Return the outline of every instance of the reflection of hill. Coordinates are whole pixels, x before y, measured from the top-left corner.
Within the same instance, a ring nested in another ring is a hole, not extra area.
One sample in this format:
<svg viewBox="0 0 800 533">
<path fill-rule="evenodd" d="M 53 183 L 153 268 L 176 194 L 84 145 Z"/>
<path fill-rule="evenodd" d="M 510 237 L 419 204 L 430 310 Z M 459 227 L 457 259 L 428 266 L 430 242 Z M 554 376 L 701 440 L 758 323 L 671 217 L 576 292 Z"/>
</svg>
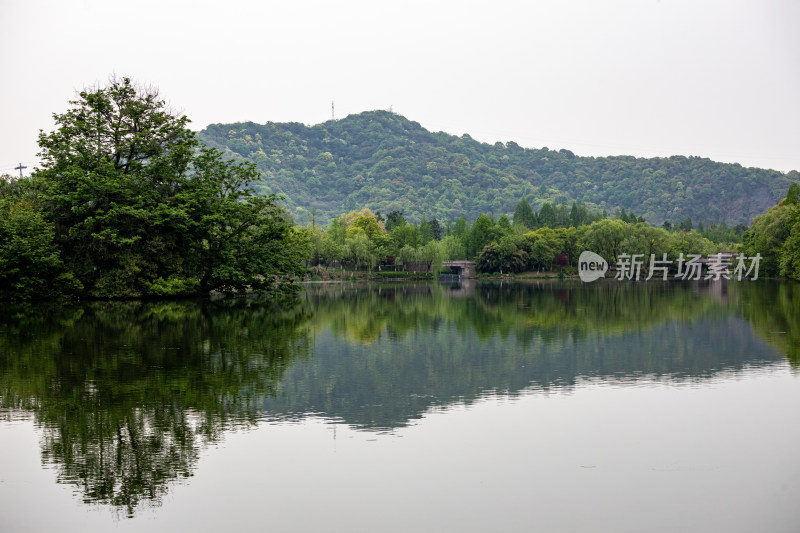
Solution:
<svg viewBox="0 0 800 533">
<path fill-rule="evenodd" d="M 274 413 L 320 412 L 358 426 L 381 428 L 401 426 L 433 406 L 474 399 L 489 390 L 515 394 L 523 389 L 571 386 L 585 377 L 626 381 L 645 375 L 668 380 L 706 379 L 719 373 L 777 361 L 780 357 L 762 344 L 743 320 L 732 315 L 731 309 L 716 297 L 713 288 L 693 285 L 613 283 L 590 285 L 546 283 L 525 285 L 479 284 L 473 298 L 450 298 L 434 284 L 409 291 L 406 286 L 338 289 L 335 295 L 323 288 L 310 289 L 307 296 L 315 311 L 316 346 L 314 359 L 288 370 L 279 397 L 265 401 L 265 410 Z"/>
<path fill-rule="evenodd" d="M 297 306 L 285 311 L 259 300 L 153 303 L 99 303 L 63 308 L 39 308 L 0 316 L 0 411 L 32 412 L 42 432 L 42 460 L 56 465 L 61 480 L 79 486 L 86 501 L 109 503 L 131 513 L 140 503 L 157 503 L 172 482 L 193 474 L 200 447 L 232 427 L 261 420 L 316 414 L 368 429 L 402 427 L 432 407 L 472 400 L 492 391 L 514 394 L 524 390 L 571 387 L 585 379 L 622 382 L 646 376 L 667 381 L 703 380 L 751 366 L 772 364 L 782 358 L 753 334 L 753 329 L 797 363 L 798 349 L 798 284 L 729 284 L 727 293 L 709 285 L 610 283 L 594 285 L 543 283 L 523 285 L 480 284 L 468 291 L 453 291 L 435 284 L 311 287 Z"/>
<path fill-rule="evenodd" d="M 58 465 L 59 480 L 79 485 L 86 501 L 107 503 L 124 508 L 130 514 L 140 501 L 158 502 L 170 482 L 192 474 L 200 443 L 215 440 L 225 428 L 257 419 L 256 400 L 274 394 L 276 384 L 293 358 L 308 356 L 308 337 L 298 326 L 308 318 L 302 310 L 280 314 L 268 306 L 242 300 L 217 303 L 105 303 L 6 318 L 0 326 L 8 334 L 0 338 L 0 408 L 32 411 L 43 432 L 42 460 Z"/>
</svg>

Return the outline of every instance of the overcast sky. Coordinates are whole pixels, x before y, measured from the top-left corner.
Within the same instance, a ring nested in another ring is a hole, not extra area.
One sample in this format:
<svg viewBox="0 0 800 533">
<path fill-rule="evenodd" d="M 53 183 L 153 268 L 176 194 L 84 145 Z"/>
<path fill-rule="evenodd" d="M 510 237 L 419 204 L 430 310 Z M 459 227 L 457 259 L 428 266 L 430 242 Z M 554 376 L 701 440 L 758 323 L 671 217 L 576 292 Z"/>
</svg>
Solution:
<svg viewBox="0 0 800 533">
<path fill-rule="evenodd" d="M 601 1 L 493 2 L 268 1 L 0 0 L 0 173 L 12 173 L 20 161 L 31 169 L 36 163 L 38 131 L 53 129 L 52 112 L 64 112 L 76 91 L 117 74 L 159 86 L 162 96 L 191 119 L 193 128 L 232 121 L 320 123 L 330 119 L 333 100 L 337 118 L 366 110 L 390 108 L 432 131 L 466 134 L 484 142 L 513 141 L 525 147 L 567 148 L 579 155 L 631 155 L 642 156 L 697 155 L 721 161 L 788 171 L 800 167 L 800 1 Z"/>
</svg>

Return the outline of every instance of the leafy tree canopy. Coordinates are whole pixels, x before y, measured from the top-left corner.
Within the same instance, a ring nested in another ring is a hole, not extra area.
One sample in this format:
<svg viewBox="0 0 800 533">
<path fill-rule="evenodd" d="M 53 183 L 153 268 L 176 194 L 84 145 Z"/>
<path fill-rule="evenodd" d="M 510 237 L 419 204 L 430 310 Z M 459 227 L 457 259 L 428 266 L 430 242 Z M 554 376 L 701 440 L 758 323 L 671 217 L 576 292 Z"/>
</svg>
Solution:
<svg viewBox="0 0 800 533">
<path fill-rule="evenodd" d="M 102 298 L 204 294 L 214 291 L 271 290 L 289 288 L 292 277 L 304 272 L 299 261 L 308 251 L 308 236 L 296 229 L 274 195 L 256 195 L 254 185 L 259 175 L 253 163 L 225 161 L 218 150 L 203 148 L 188 127 L 189 119 L 170 110 L 154 88 L 137 86 L 128 78 L 112 78 L 106 86 L 83 90 L 66 113 L 54 114 L 57 130 L 39 135 L 43 166 L 32 178 L 38 205 L 53 225 L 54 239 L 65 264 L 83 286 L 83 295 Z"/>
<path fill-rule="evenodd" d="M 745 234 L 743 240 L 744 252 L 750 256 L 761 255 L 761 268 L 764 275 L 781 275 L 800 280 L 800 208 L 798 204 L 798 195 L 800 187 L 794 182 L 789 188 L 786 197 L 780 201 L 779 205 L 773 206 L 763 214 L 755 218 L 750 228 Z"/>
</svg>

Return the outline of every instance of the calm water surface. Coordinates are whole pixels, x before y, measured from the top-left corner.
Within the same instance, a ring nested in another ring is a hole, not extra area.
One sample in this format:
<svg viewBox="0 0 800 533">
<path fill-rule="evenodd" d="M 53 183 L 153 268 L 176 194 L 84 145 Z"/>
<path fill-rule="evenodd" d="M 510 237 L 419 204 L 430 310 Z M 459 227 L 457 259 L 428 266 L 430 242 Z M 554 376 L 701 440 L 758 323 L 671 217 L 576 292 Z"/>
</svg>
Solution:
<svg viewBox="0 0 800 533">
<path fill-rule="evenodd" d="M 637 284 L 601 284 L 327 285 L 309 286 L 296 303 L 279 305 L 254 299 L 154 303 L 122 302 L 6 309 L 0 314 L 0 531 L 616 531 L 800 531 L 800 422 L 800 285 L 787 283 Z"/>
</svg>

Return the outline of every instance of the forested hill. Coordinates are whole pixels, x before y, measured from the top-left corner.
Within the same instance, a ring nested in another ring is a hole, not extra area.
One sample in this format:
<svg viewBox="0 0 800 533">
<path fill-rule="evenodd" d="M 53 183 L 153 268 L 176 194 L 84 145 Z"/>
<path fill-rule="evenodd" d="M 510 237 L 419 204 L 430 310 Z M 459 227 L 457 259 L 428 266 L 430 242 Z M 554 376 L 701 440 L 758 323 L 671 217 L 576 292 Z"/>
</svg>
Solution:
<svg viewBox="0 0 800 533">
<path fill-rule="evenodd" d="M 630 156 L 578 157 L 568 150 L 526 149 L 513 142 L 489 144 L 478 142 L 466 134 L 461 136 L 427 131 L 418 123 L 387 111 L 370 111 L 312 126 L 295 123 L 255 123 L 211 124 L 198 135 L 208 145 L 223 150 L 229 157 L 251 159 L 264 174 L 263 192 L 282 193 L 298 222 L 307 223 L 315 212 L 317 224 L 325 224 L 340 213 L 365 207 L 385 213 L 400 209 L 410 220 L 430 219 L 453 220 L 462 214 L 472 221 L 481 211 L 492 215 L 511 214 L 524 195 L 535 209 L 546 201 L 585 204 L 589 209 L 632 210 L 652 223 L 685 220 L 736 223 L 747 222 L 778 202 L 793 181 L 800 181 L 800 172 L 789 173 L 718 163 L 701 157 L 638 158 Z"/>
</svg>

